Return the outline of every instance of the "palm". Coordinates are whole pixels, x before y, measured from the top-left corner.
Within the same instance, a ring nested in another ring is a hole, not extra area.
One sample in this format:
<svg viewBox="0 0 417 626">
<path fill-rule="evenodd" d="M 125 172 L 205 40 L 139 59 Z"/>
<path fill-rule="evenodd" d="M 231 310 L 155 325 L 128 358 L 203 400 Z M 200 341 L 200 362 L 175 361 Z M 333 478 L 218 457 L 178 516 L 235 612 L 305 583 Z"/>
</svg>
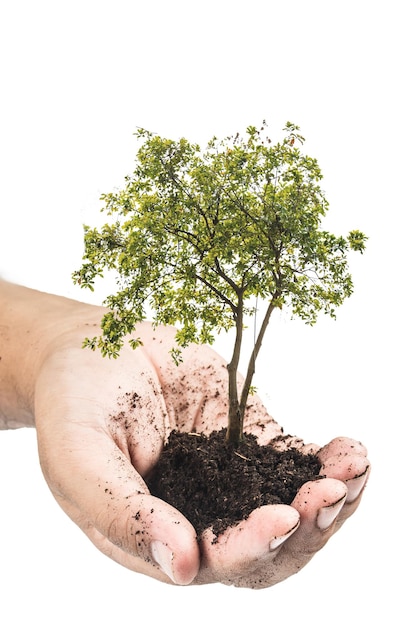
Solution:
<svg viewBox="0 0 417 626">
<path fill-rule="evenodd" d="M 323 501 L 344 502 L 346 488 L 342 480 L 348 476 L 338 461 L 335 465 L 338 480 L 327 479 L 311 489 L 305 507 L 306 496 L 292 507 L 283 505 L 260 508 L 236 529 L 230 529 L 213 545 L 210 529 L 205 532 L 200 545 L 196 542 L 194 529 L 182 515 L 166 503 L 150 495 L 144 479 L 157 460 L 169 432 L 174 428 L 209 432 L 224 426 L 227 421 L 227 373 L 224 362 L 210 348 L 193 346 L 184 351 L 182 363 L 176 367 L 168 351 L 174 344 L 174 330 L 161 327 L 154 331 L 151 325 L 144 323 L 139 332 L 145 346 L 135 351 L 125 347 L 117 361 L 102 358 L 99 354 L 78 348 L 86 329 L 71 332 L 63 337 L 59 347 L 46 362 L 36 390 L 35 406 L 41 464 L 50 487 L 60 505 L 102 551 L 125 566 L 163 580 L 168 579 L 155 562 L 148 537 L 152 536 L 158 545 L 167 545 L 182 557 L 176 561 L 175 579 L 179 582 L 222 582 L 246 586 L 269 586 L 297 571 L 311 557 L 297 556 L 297 546 L 310 540 L 312 553 L 328 539 L 314 529 L 315 517 Z M 247 427 L 261 435 L 264 441 L 281 433 L 281 429 L 269 416 L 259 400 L 255 399 L 246 419 Z M 290 535 L 298 526 L 301 516 L 301 527 L 277 550 L 264 555 L 272 537 Z M 366 458 L 359 447 L 354 453 L 358 474 L 363 471 Z M 340 520 L 350 514 L 356 504 L 344 507 Z M 332 449 L 327 455 L 334 456 Z"/>
</svg>

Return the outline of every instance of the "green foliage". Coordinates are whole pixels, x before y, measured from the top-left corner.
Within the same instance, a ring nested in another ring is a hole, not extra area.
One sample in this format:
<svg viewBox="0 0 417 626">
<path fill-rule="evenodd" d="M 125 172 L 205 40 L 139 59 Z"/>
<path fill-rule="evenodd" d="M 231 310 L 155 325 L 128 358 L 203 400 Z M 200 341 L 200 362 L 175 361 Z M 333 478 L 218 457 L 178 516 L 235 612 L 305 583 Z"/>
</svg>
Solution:
<svg viewBox="0 0 417 626">
<path fill-rule="evenodd" d="M 335 318 L 335 311 L 352 292 L 353 286 L 347 259 L 348 249 L 364 252 L 366 236 L 355 229 L 346 237 L 336 236 L 322 229 L 321 222 L 329 207 L 320 185 L 322 175 L 316 160 L 304 154 L 300 148 L 304 141 L 294 124 L 287 123 L 282 141 L 275 143 L 267 136 L 264 124 L 260 129 L 250 126 L 244 135 L 237 134 L 220 140 L 214 137 L 204 150 L 183 138 L 177 141 L 166 139 L 140 128 L 136 134 L 140 143 L 133 174 L 127 177 L 125 189 L 101 196 L 109 221 L 101 229 L 85 227 L 85 251 L 82 268 L 73 274 L 74 281 L 93 290 L 95 280 L 109 270 L 117 272 L 119 291 L 104 302 L 110 308 L 102 320 L 102 335 L 85 341 L 92 348 L 99 348 L 104 355 L 117 356 L 125 338 L 151 310 L 155 324 L 174 324 L 178 326 L 177 341 L 182 348 L 191 342 L 211 343 L 216 333 L 236 327 L 237 343 L 233 363 L 239 355 L 243 316 L 255 313 L 248 303 L 255 298 L 267 300 L 270 306 L 266 323 L 273 308 L 286 308 L 310 325 L 314 324 L 320 311 Z M 132 346 L 136 346 L 141 339 L 132 339 Z M 181 358 L 176 350 L 173 358 Z"/>
</svg>

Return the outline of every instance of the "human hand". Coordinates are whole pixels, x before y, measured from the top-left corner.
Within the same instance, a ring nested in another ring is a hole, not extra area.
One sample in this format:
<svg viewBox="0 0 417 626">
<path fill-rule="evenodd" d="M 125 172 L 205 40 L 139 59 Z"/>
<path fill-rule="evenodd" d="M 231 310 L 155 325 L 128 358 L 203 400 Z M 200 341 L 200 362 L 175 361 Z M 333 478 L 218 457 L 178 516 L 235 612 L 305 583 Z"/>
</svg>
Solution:
<svg viewBox="0 0 417 626">
<path fill-rule="evenodd" d="M 257 509 L 244 521 L 221 534 L 214 544 L 210 528 L 197 540 L 195 530 L 180 512 L 148 492 L 146 478 L 159 456 L 170 431 L 174 429 L 209 433 L 225 426 L 227 418 L 227 373 L 224 361 L 207 346 L 191 346 L 183 351 L 183 362 L 176 367 L 168 351 L 174 344 L 174 329 L 142 324 L 139 333 L 144 345 L 135 351 L 126 346 L 116 361 L 103 358 L 97 353 L 79 348 L 89 328 L 79 323 L 56 339 L 38 377 L 35 392 L 35 413 L 41 466 L 51 491 L 63 509 L 101 551 L 125 567 L 163 581 L 181 585 L 219 582 L 244 587 L 259 588 L 273 585 L 300 570 L 354 511 L 358 505 L 369 471 L 365 448 L 360 443 L 344 438 L 336 439 L 319 451 L 317 446 L 304 446 L 300 440 L 286 440 L 285 446 L 294 445 L 305 450 L 318 452 L 325 478 L 307 483 L 300 489 L 292 505 L 270 505 Z M 247 430 L 257 435 L 262 444 L 283 433 L 280 426 L 270 417 L 258 398 L 254 397 L 246 417 Z"/>
</svg>

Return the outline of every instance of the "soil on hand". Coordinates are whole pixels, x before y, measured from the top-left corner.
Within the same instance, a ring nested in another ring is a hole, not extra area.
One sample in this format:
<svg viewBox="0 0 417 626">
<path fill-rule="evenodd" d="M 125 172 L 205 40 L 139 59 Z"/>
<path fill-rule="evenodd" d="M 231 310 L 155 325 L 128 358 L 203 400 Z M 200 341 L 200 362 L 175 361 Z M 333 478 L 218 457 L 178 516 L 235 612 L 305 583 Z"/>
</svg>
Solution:
<svg viewBox="0 0 417 626">
<path fill-rule="evenodd" d="M 294 448 L 279 452 L 271 445 L 259 445 L 255 436 L 246 433 L 244 442 L 237 448 L 226 443 L 224 429 L 207 435 L 173 431 L 157 463 L 147 481 L 151 493 L 167 502 L 182 512 L 193 525 L 199 537 L 204 529 L 211 527 L 216 537 L 227 528 L 247 518 L 251 511 L 263 505 L 272 504 L 291 504 L 298 490 L 305 482 L 319 478 L 320 462 L 315 455 L 302 453 Z"/>
</svg>

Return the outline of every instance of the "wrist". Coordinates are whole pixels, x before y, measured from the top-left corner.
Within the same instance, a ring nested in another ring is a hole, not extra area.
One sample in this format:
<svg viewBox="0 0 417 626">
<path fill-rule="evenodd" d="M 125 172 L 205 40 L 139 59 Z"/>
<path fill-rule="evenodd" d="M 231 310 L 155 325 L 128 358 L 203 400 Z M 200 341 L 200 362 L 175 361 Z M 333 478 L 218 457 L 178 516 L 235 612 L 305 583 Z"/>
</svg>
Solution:
<svg viewBox="0 0 417 626">
<path fill-rule="evenodd" d="M 43 364 L 59 341 L 59 337 L 78 324 L 81 326 L 92 316 L 100 319 L 101 309 L 65 298 L 41 292 L 0 280 L 0 429 L 9 429 L 35 425 L 34 402 L 36 383 Z"/>
</svg>

